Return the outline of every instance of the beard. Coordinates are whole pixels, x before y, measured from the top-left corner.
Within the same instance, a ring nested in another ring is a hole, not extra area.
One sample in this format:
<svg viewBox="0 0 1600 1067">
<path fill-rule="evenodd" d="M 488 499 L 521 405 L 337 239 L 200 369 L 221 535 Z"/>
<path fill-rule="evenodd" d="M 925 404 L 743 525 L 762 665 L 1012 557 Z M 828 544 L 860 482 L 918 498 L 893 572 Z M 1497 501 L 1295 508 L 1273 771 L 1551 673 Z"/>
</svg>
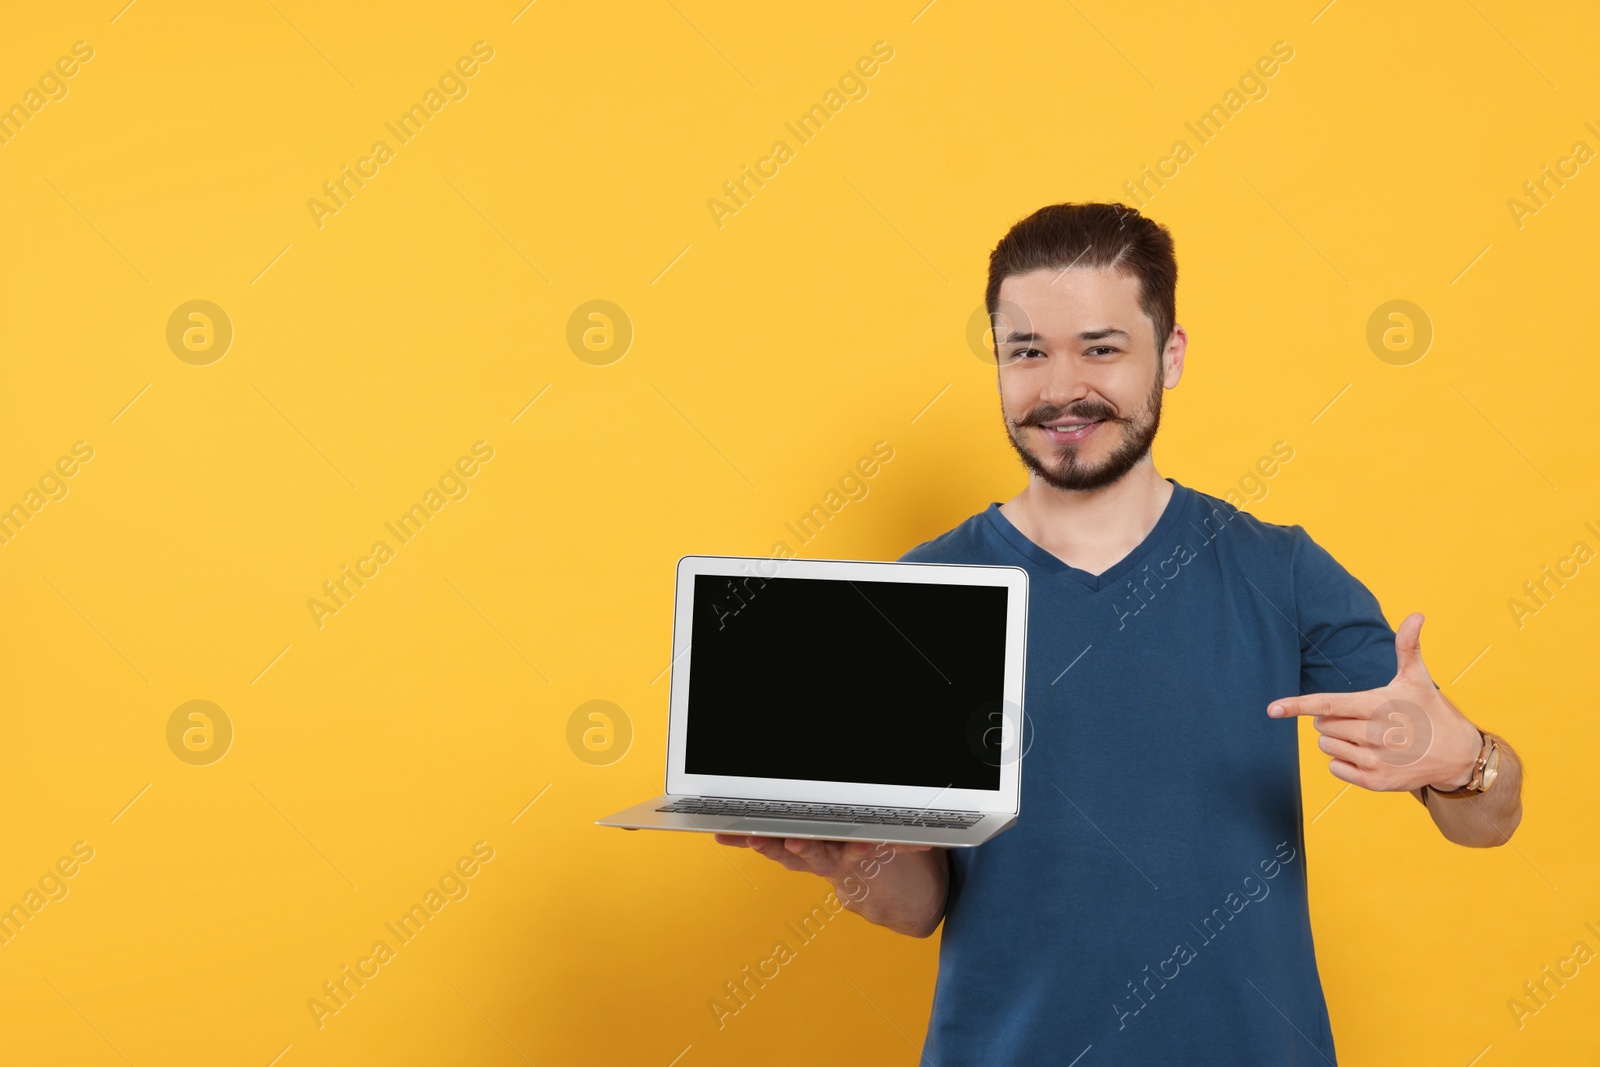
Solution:
<svg viewBox="0 0 1600 1067">
<path fill-rule="evenodd" d="M 1148 455 L 1159 427 L 1163 390 L 1162 375 L 1158 366 L 1154 387 L 1143 409 L 1130 418 L 1119 418 L 1102 402 L 1088 401 L 1066 408 L 1051 406 L 1040 407 L 1015 424 L 1005 417 L 1002 400 L 1002 416 L 1011 445 L 1027 468 L 1056 490 L 1078 492 L 1096 490 L 1117 482 Z M 1079 450 L 1096 440 L 1095 436 L 1080 444 L 1046 444 L 1052 455 L 1043 458 L 1020 439 L 1025 427 L 1058 421 L 1064 417 L 1089 421 L 1104 420 L 1094 434 L 1102 437 L 1114 430 L 1121 433 L 1122 441 L 1098 464 L 1079 460 Z"/>
</svg>

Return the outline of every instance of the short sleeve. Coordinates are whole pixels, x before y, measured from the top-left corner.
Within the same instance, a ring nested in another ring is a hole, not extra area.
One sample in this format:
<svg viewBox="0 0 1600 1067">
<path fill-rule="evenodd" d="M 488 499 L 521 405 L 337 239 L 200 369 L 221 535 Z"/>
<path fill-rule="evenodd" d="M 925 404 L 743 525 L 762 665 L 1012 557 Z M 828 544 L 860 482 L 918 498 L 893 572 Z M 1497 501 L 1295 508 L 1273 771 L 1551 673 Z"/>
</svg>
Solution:
<svg viewBox="0 0 1600 1067">
<path fill-rule="evenodd" d="M 1324 692 L 1351 692 L 1381 688 L 1392 681 L 1397 669 L 1394 633 L 1374 595 L 1308 535 L 1302 526 L 1296 525 L 1292 562 L 1296 612 L 1301 648 L 1301 694 Z"/>
</svg>

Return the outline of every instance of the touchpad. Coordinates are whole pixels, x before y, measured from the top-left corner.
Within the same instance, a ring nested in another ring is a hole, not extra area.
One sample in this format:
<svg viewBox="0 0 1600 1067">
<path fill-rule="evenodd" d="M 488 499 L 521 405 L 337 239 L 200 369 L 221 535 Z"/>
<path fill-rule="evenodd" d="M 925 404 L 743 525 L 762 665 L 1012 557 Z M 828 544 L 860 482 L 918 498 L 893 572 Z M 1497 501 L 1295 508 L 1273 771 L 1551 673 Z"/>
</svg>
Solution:
<svg viewBox="0 0 1600 1067">
<path fill-rule="evenodd" d="M 858 824 L 780 819 L 738 819 L 719 831 L 724 833 L 759 832 L 765 835 L 785 835 L 792 836 L 805 835 L 826 838 L 842 839 L 870 833 L 871 827 Z"/>
</svg>

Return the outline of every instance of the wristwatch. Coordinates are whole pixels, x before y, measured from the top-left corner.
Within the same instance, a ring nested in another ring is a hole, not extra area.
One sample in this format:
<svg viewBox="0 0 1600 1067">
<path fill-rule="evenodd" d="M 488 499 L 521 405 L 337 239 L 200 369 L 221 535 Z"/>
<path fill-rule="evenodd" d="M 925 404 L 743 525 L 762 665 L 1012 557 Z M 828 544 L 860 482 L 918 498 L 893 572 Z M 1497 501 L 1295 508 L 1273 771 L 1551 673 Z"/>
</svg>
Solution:
<svg viewBox="0 0 1600 1067">
<path fill-rule="evenodd" d="M 1497 741 L 1493 736 L 1480 730 L 1482 745 L 1468 782 L 1462 787 L 1448 791 L 1440 791 L 1428 786 L 1429 791 L 1440 797 L 1456 798 L 1480 795 L 1491 787 L 1498 773 L 1499 751 Z"/>
</svg>

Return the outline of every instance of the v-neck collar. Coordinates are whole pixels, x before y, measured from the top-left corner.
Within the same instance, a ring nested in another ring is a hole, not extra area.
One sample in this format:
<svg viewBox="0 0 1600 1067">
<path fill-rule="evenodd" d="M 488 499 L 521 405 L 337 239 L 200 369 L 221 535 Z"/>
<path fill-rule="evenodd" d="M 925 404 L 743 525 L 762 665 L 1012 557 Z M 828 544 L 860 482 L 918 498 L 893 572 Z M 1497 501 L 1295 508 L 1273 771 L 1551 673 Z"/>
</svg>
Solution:
<svg viewBox="0 0 1600 1067">
<path fill-rule="evenodd" d="M 1164 540 L 1177 524 L 1188 501 L 1190 490 L 1172 478 L 1167 477 L 1174 488 L 1164 510 L 1155 525 L 1141 542 L 1120 560 L 1098 576 L 1070 565 L 1023 534 L 1001 511 L 999 502 L 992 502 L 983 514 L 1003 539 L 1049 574 L 1059 574 L 1076 580 L 1093 593 L 1109 587 L 1130 570 L 1140 565 L 1155 545 Z"/>
</svg>

